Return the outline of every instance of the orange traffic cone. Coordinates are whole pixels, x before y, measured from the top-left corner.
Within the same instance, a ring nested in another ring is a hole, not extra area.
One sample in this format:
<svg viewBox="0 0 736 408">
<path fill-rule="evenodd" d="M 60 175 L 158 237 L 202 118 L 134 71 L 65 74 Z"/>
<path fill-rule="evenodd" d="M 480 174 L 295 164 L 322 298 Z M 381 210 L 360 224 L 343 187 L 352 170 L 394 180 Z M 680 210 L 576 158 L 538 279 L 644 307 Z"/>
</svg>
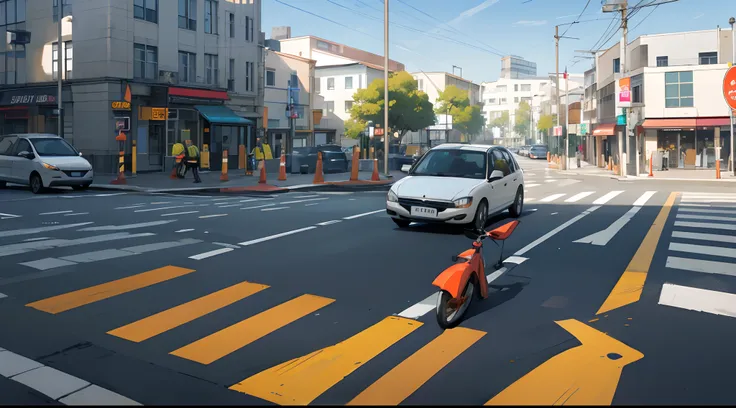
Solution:
<svg viewBox="0 0 736 408">
<path fill-rule="evenodd" d="M 315 174 L 313 182 L 313 184 L 320 184 L 325 182 L 323 171 L 323 167 L 322 152 L 318 152 L 318 156 L 316 165 Z"/>
<path fill-rule="evenodd" d="M 286 167 L 286 160 L 285 153 L 282 148 L 282 152 L 280 160 L 280 166 L 278 180 L 281 181 L 285 181 L 287 180 Z"/>
<path fill-rule="evenodd" d="M 261 162 L 261 166 L 260 175 L 258 183 L 261 184 L 265 184 L 267 180 L 266 179 L 266 173 L 265 164 L 265 160 Z"/>
<path fill-rule="evenodd" d="M 358 146 L 353 146 L 352 164 L 350 180 L 351 181 L 357 181 L 359 178 L 359 170 L 360 162 L 359 164 L 360 156 L 360 152 Z"/>
<path fill-rule="evenodd" d="M 170 179 L 177 179 L 176 170 L 177 169 L 176 164 L 172 169 L 172 171 L 170 175 Z"/>
<path fill-rule="evenodd" d="M 378 170 L 378 160 L 376 159 L 374 159 L 374 165 L 371 181 L 380 181 L 380 178 Z"/>
</svg>

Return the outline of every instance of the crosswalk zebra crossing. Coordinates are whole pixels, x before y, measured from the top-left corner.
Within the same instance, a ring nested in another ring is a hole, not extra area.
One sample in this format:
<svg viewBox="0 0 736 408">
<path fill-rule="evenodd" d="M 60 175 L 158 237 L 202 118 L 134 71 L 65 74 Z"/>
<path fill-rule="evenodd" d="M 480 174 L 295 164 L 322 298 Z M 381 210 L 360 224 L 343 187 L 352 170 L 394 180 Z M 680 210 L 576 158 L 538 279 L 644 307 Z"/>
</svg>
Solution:
<svg viewBox="0 0 736 408">
<path fill-rule="evenodd" d="M 671 272 L 680 271 L 679 278 L 668 278 L 660 293 L 659 304 L 667 306 L 731 317 L 736 317 L 736 193 L 717 193 L 683 192 L 678 206 L 668 246 L 665 267 Z M 703 281 L 704 276 L 711 277 L 708 281 Z"/>
<path fill-rule="evenodd" d="M 575 203 L 584 204 L 603 205 L 608 203 L 620 195 L 626 192 L 625 190 L 615 190 L 607 192 L 587 191 L 576 193 L 555 193 L 544 196 L 539 199 L 532 197 L 526 197 L 524 202 L 531 203 L 537 202 L 540 203 Z"/>
</svg>

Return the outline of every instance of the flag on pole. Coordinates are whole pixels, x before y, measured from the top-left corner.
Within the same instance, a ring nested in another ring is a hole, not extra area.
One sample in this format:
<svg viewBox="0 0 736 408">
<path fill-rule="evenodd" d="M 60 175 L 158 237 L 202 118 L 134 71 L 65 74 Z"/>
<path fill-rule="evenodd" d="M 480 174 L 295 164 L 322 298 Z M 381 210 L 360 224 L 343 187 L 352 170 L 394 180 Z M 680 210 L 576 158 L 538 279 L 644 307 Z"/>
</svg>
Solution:
<svg viewBox="0 0 736 408">
<path fill-rule="evenodd" d="M 565 67 L 565 71 L 563 75 L 564 80 L 565 79 L 568 79 L 568 76 L 567 67 Z"/>
</svg>

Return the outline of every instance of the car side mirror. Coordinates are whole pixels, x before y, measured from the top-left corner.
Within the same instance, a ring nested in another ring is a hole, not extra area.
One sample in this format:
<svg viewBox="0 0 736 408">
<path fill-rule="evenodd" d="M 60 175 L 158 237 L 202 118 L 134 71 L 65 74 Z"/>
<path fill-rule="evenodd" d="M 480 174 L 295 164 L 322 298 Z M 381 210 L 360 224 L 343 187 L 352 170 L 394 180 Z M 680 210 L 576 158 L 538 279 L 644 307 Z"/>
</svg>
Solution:
<svg viewBox="0 0 736 408">
<path fill-rule="evenodd" d="M 18 156 L 21 157 L 28 159 L 33 159 L 34 156 L 33 153 L 26 151 L 20 151 L 22 152 L 18 153 Z"/>
<path fill-rule="evenodd" d="M 79 152 L 78 156 L 79 154 L 79 157 L 81 157 L 83 156 L 82 152 Z"/>
<path fill-rule="evenodd" d="M 490 182 L 498 180 L 503 178 L 504 176 L 503 172 L 499 170 L 493 170 L 488 180 Z"/>
</svg>

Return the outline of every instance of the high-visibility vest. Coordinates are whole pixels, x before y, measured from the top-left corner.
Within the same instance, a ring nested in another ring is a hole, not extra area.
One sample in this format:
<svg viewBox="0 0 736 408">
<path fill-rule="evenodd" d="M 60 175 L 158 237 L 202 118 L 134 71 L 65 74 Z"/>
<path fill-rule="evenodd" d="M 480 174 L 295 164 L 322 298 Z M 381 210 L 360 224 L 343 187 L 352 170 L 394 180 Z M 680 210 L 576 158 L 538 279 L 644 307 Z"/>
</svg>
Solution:
<svg viewBox="0 0 736 408">
<path fill-rule="evenodd" d="M 273 159 L 273 155 L 269 144 L 263 143 L 263 153 L 265 157 L 265 159 L 269 160 Z"/>
<path fill-rule="evenodd" d="M 189 161 L 195 161 L 199 158 L 200 154 L 199 150 L 195 145 L 191 145 L 187 148 L 189 159 Z"/>
<path fill-rule="evenodd" d="M 184 151 L 184 145 L 180 143 L 175 143 L 172 148 L 172 156 L 176 156 L 181 155 Z"/>
<path fill-rule="evenodd" d="M 257 146 L 252 150 L 256 160 L 263 160 L 264 158 L 264 153 L 262 149 Z"/>
</svg>

